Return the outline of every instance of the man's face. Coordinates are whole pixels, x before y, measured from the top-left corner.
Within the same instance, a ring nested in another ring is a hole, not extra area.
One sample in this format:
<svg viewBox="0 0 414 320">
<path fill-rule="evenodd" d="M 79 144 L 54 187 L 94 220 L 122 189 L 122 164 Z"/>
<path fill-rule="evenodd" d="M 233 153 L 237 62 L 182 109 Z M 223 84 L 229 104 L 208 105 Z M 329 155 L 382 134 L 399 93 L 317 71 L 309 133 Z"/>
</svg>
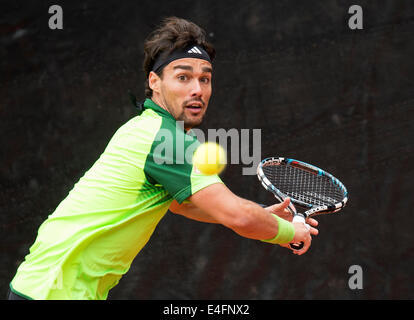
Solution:
<svg viewBox="0 0 414 320">
<path fill-rule="evenodd" d="M 184 125 L 185 129 L 189 129 L 200 124 L 207 109 L 211 93 L 212 66 L 209 62 L 201 59 L 191 58 L 184 58 L 173 61 L 164 68 L 162 73 L 162 77 L 158 77 L 154 72 L 150 72 L 149 79 L 150 88 L 153 90 L 152 100 L 160 106 L 170 112 L 177 121 L 184 121 Z"/>
</svg>

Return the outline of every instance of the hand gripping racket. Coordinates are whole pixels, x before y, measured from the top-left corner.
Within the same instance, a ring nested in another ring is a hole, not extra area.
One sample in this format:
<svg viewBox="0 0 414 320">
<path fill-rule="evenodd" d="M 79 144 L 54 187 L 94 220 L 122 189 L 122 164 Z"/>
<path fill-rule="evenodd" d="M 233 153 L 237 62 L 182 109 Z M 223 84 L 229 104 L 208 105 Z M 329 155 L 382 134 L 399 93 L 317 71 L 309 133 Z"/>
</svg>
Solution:
<svg viewBox="0 0 414 320">
<path fill-rule="evenodd" d="M 302 222 L 309 227 L 305 222 L 306 218 L 316 215 L 334 213 L 340 210 L 346 205 L 348 198 L 348 194 L 344 185 L 336 178 L 318 167 L 293 159 L 277 157 L 272 157 L 262 160 L 257 169 L 257 175 L 264 188 L 269 191 L 281 202 L 288 196 L 291 200 L 287 209 L 293 214 L 293 222 Z M 298 244 L 292 243 L 289 245 L 293 249 L 298 250 L 302 248 L 305 243 L 302 242 Z M 305 212 L 301 213 L 297 212 L 294 205 L 304 208 Z"/>
</svg>

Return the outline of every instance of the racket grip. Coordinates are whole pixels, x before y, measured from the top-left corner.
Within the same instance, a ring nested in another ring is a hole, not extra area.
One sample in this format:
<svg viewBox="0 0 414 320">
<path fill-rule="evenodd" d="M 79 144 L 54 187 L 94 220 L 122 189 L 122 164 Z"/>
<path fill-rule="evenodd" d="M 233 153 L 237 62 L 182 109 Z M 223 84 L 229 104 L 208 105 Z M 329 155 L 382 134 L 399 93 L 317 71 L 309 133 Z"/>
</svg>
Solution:
<svg viewBox="0 0 414 320">
<path fill-rule="evenodd" d="M 310 227 L 306 224 L 304 216 L 300 214 L 296 214 L 293 218 L 292 222 L 301 222 L 305 224 L 305 226 L 309 228 Z M 301 243 L 290 243 L 289 245 L 291 249 L 295 250 L 299 250 L 303 248 L 304 244 L 304 242 L 299 242 Z"/>
</svg>

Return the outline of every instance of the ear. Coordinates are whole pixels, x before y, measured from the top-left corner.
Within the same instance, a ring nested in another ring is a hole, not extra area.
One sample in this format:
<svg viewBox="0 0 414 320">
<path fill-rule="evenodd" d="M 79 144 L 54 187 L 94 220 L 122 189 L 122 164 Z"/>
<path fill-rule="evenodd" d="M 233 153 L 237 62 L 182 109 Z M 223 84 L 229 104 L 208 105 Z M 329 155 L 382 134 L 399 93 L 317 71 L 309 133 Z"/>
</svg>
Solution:
<svg viewBox="0 0 414 320">
<path fill-rule="evenodd" d="M 149 86 L 153 92 L 159 92 L 160 88 L 160 83 L 161 79 L 160 78 L 155 72 L 151 71 L 149 74 L 148 80 Z"/>
</svg>

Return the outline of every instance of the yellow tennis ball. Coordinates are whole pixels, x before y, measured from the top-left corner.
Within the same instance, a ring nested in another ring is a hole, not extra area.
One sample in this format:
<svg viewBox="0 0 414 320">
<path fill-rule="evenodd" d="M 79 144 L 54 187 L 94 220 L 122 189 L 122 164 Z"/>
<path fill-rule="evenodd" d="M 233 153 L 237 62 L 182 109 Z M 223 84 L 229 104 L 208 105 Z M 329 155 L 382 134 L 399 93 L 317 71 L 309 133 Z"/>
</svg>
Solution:
<svg viewBox="0 0 414 320">
<path fill-rule="evenodd" d="M 196 150 L 193 157 L 193 165 L 202 173 L 206 175 L 220 174 L 224 169 L 227 162 L 227 158 L 225 150 L 218 144 L 214 142 L 207 142 L 200 145 Z"/>
</svg>

